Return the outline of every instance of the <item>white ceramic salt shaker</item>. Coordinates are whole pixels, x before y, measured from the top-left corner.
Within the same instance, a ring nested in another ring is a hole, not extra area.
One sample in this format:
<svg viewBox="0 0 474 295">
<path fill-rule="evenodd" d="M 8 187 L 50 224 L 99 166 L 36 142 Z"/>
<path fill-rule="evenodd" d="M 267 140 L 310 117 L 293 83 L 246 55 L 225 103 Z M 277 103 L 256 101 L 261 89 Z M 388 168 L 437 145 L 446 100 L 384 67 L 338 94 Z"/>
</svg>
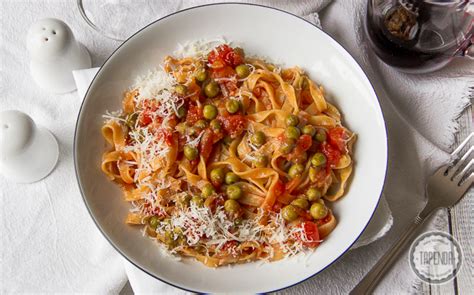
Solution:
<svg viewBox="0 0 474 295">
<path fill-rule="evenodd" d="M 50 131 L 42 127 L 37 126 L 29 116 L 22 112 L 14 110 L 0 112 L 0 173 L 6 178 L 15 182 L 24 183 L 31 183 L 39 180 L 47 176 L 54 168 L 57 162 L 59 153 L 58 144 L 55 138 Z"/>
<path fill-rule="evenodd" d="M 83 45 L 76 41 L 71 29 L 61 20 L 51 18 L 47 18 L 38 21 L 31 26 L 27 35 L 27 47 L 31 57 L 30 68 L 32 76 L 38 86 L 46 90 L 57 94 L 70 92 L 76 89 L 72 71 L 91 67 L 91 59 L 87 50 Z"/>
</svg>

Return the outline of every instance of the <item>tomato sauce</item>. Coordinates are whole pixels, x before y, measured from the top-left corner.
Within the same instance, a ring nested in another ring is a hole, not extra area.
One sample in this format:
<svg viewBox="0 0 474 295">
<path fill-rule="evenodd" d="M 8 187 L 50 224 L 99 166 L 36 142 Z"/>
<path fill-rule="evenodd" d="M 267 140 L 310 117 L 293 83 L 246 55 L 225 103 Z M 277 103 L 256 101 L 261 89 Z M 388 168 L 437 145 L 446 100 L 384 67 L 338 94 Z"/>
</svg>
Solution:
<svg viewBox="0 0 474 295">
<path fill-rule="evenodd" d="M 188 109 L 186 117 L 186 122 L 192 125 L 196 123 L 198 121 L 204 118 L 202 108 L 200 108 L 197 106 L 193 104 L 190 104 L 188 108 Z"/>
<path fill-rule="evenodd" d="M 236 115 L 220 116 L 218 118 L 227 134 L 228 134 L 232 137 L 230 138 L 235 138 L 239 136 L 244 130 L 246 126 L 247 121 L 245 117 L 243 115 L 239 114 L 234 114 Z"/>
<path fill-rule="evenodd" d="M 224 44 L 219 46 L 214 50 L 209 53 L 208 57 L 208 61 L 212 68 L 220 68 L 226 66 L 230 66 L 235 67 L 243 63 L 243 56 L 235 50 L 228 45 Z"/>
</svg>

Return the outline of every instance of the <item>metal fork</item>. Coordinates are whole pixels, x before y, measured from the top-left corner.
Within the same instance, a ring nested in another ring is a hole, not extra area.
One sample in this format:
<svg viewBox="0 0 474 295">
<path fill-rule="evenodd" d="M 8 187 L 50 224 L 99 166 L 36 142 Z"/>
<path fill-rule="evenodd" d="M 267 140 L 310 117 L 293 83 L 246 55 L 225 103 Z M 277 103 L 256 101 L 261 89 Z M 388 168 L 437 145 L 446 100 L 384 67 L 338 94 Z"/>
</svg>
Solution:
<svg viewBox="0 0 474 295">
<path fill-rule="evenodd" d="M 470 160 L 467 165 L 464 165 L 470 157 L 474 147 L 470 146 L 469 150 L 461 156 L 458 156 L 462 150 L 469 142 L 474 135 L 472 132 L 453 152 L 451 155 L 453 159 L 457 159 L 451 164 L 445 165 L 439 168 L 433 175 L 429 177 L 426 188 L 426 193 L 428 201 L 424 208 L 405 231 L 398 242 L 385 254 L 382 257 L 361 281 L 351 292 L 352 295 L 367 294 L 372 292 L 397 258 L 402 251 L 413 239 L 417 231 L 426 219 L 436 210 L 442 208 L 449 208 L 455 205 L 462 197 L 472 184 L 474 179 L 474 173 L 467 175 L 474 163 L 474 159 Z M 460 172 L 457 171 L 464 166 Z"/>
</svg>

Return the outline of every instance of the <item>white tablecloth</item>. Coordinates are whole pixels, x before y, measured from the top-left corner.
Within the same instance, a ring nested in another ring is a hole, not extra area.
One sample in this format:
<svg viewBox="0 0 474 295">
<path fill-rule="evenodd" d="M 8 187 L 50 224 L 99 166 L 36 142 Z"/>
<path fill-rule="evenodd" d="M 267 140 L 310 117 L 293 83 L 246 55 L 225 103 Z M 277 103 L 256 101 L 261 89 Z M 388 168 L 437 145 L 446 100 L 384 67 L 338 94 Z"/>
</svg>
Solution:
<svg viewBox="0 0 474 295">
<path fill-rule="evenodd" d="M 24 111 L 55 134 L 60 144 L 60 159 L 57 167 L 49 177 L 35 184 L 21 185 L 10 183 L 0 176 L 0 251 L 0 292 L 72 292 L 117 293 L 127 280 L 121 258 L 104 240 L 88 215 L 79 193 L 73 171 L 72 150 L 73 132 L 80 101 L 77 94 L 53 95 L 38 89 L 29 75 L 25 38 L 29 25 L 36 20 L 45 17 L 56 17 L 68 23 L 78 39 L 86 45 L 91 53 L 94 65 L 98 67 L 119 43 L 105 38 L 88 28 L 80 17 L 74 1 L 31 1 L 2 1 L 0 9 L 0 110 L 15 109 Z M 307 294 L 344 293 L 349 291 L 398 237 L 407 224 L 422 207 L 424 177 L 447 156 L 420 135 L 420 133 L 446 150 L 453 141 L 453 133 L 457 125 L 453 120 L 467 102 L 469 86 L 473 86 L 473 64 L 468 62 L 455 62 L 442 71 L 421 78 L 397 73 L 376 60 L 369 52 L 360 33 L 360 22 L 364 14 L 362 0 L 332 2 L 320 15 L 323 28 L 346 47 L 361 64 L 373 82 L 380 99 L 388 127 L 390 156 L 385 193 L 394 214 L 394 227 L 387 237 L 370 245 L 351 251 L 332 266 L 316 277 L 287 291 Z M 377 290 L 381 293 L 408 292 L 417 283 L 404 258 L 398 264 Z M 281 0 L 275 2 L 282 7 L 292 2 Z M 189 6 L 197 1 L 182 1 L 180 5 Z M 313 1 L 301 1 L 306 7 Z M 308 14 L 306 10 L 295 11 Z M 174 9 L 183 7 L 175 4 Z M 416 126 L 418 132 L 409 125 Z"/>
</svg>

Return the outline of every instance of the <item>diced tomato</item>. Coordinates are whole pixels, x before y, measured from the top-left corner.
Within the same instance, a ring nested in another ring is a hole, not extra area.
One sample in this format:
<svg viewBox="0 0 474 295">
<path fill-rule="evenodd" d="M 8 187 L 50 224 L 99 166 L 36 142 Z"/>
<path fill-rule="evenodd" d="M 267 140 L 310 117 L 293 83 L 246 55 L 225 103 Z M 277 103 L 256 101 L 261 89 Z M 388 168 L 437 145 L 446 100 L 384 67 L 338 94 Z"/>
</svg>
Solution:
<svg viewBox="0 0 474 295">
<path fill-rule="evenodd" d="M 311 136 L 304 134 L 297 140 L 295 149 L 287 156 L 288 161 L 301 162 L 303 157 L 303 155 L 312 145 L 312 140 Z"/>
<path fill-rule="evenodd" d="M 258 99 L 262 94 L 262 89 L 259 87 L 255 87 L 252 92 Z"/>
<path fill-rule="evenodd" d="M 228 93 L 231 94 L 235 92 L 238 88 L 237 82 L 236 73 L 232 67 L 228 66 L 225 66 L 221 68 L 212 69 L 211 72 L 211 77 L 215 79 L 224 78 L 230 78 L 234 77 L 236 79 L 230 80 L 226 80 L 220 81 L 218 80 L 219 85 L 226 88 Z"/>
<path fill-rule="evenodd" d="M 273 205 L 272 210 L 272 211 L 276 212 L 280 212 L 281 209 L 283 205 L 281 204 L 283 203 L 277 202 Z"/>
<path fill-rule="evenodd" d="M 200 144 L 200 153 L 206 161 L 208 159 L 212 151 L 214 142 L 213 141 L 213 132 L 208 129 L 204 132 L 204 133 L 201 139 Z"/>
<path fill-rule="evenodd" d="M 141 113 L 139 117 L 139 122 L 140 126 L 145 126 L 149 125 L 152 121 L 152 117 L 150 113 L 146 111 L 145 111 Z"/>
<path fill-rule="evenodd" d="M 284 132 L 281 133 L 281 134 L 277 136 L 277 139 L 281 142 L 283 143 L 284 141 L 285 143 L 286 137 Z"/>
<path fill-rule="evenodd" d="M 218 78 L 226 78 L 235 77 L 236 75 L 236 73 L 232 67 L 228 66 L 224 66 L 224 67 L 211 70 L 211 77 L 215 79 Z"/>
<path fill-rule="evenodd" d="M 243 62 L 243 57 L 231 47 L 225 44 L 217 47 L 208 54 L 208 61 L 210 65 L 214 68 L 218 68 L 223 67 L 226 65 L 233 67 L 235 67 Z"/>
<path fill-rule="evenodd" d="M 230 138 L 235 138 L 241 134 L 246 126 L 246 119 L 243 115 L 237 114 L 236 115 L 220 116 L 219 115 L 219 120 L 223 126 L 225 131 L 232 137 Z"/>
<path fill-rule="evenodd" d="M 272 190 L 277 199 L 285 194 L 286 192 L 285 184 L 284 184 L 279 178 L 273 187 Z M 282 206 L 283 205 L 279 202 L 277 201 L 272 205 L 274 206 L 269 205 L 270 208 L 275 212 L 279 212 Z"/>
<path fill-rule="evenodd" d="M 223 206 L 225 202 L 224 198 L 222 197 L 224 196 L 217 196 L 219 197 L 215 198 L 214 202 L 216 206 Z"/>
<path fill-rule="evenodd" d="M 314 222 L 310 221 L 303 221 L 300 226 L 304 229 L 303 230 L 303 234 L 297 237 L 297 238 L 301 240 L 304 246 L 308 247 L 313 248 L 317 247 L 320 243 L 319 231 L 317 226 Z M 304 233 L 305 237 L 302 237 L 302 236 Z"/>
<path fill-rule="evenodd" d="M 192 125 L 196 123 L 198 121 L 202 119 L 203 119 L 203 114 L 202 109 L 197 106 L 193 104 L 190 104 L 188 108 L 188 110 L 186 118 L 186 122 Z"/>
<path fill-rule="evenodd" d="M 301 217 L 305 220 L 308 221 L 312 221 L 313 219 L 313 218 L 310 213 L 310 212 L 305 210 L 301 210 L 299 213 L 300 217 Z"/>
<path fill-rule="evenodd" d="M 341 153 L 339 149 L 327 143 L 323 143 L 321 146 L 322 151 L 325 155 L 327 159 L 327 168 L 330 168 L 338 164 L 341 157 Z"/>
<path fill-rule="evenodd" d="M 238 242 L 234 240 L 230 240 L 232 241 L 229 241 L 225 243 L 224 244 L 221 249 L 224 251 L 226 251 L 230 249 L 235 248 L 237 245 L 238 247 Z"/>
<path fill-rule="evenodd" d="M 174 141 L 173 137 L 173 133 L 170 130 L 166 129 L 160 129 L 158 132 L 158 138 L 163 138 L 166 144 L 169 146 L 173 145 Z"/>
<path fill-rule="evenodd" d="M 274 188 L 274 192 L 276 196 L 279 196 L 284 194 L 286 190 L 285 184 L 280 180 L 278 180 L 275 185 Z"/>
<path fill-rule="evenodd" d="M 224 134 L 220 131 L 213 131 L 213 144 L 214 144 L 221 140 L 224 136 Z"/>
<path fill-rule="evenodd" d="M 296 148 L 302 151 L 303 152 L 307 150 L 311 147 L 312 143 L 312 139 L 310 135 L 305 134 L 301 136 L 300 136 L 298 140 L 297 139 L 297 144 Z"/>
<path fill-rule="evenodd" d="M 153 122 L 153 114 L 158 108 L 159 107 L 159 103 L 155 100 L 145 99 L 142 103 L 143 110 L 139 116 L 138 121 L 141 127 L 142 126 L 146 126 Z"/>
<path fill-rule="evenodd" d="M 330 172 L 330 168 L 328 165 L 327 167 L 323 167 L 320 169 L 317 168 L 317 170 L 315 178 L 313 182 L 319 187 L 325 184 L 328 176 L 329 176 Z"/>
<path fill-rule="evenodd" d="M 331 145 L 335 147 L 341 152 L 345 152 L 346 150 L 346 141 L 348 138 L 348 136 L 343 128 L 339 127 L 336 127 L 328 130 L 328 141 Z"/>
<path fill-rule="evenodd" d="M 145 99 L 142 103 L 143 108 L 147 111 L 154 112 L 158 109 L 159 105 L 159 104 L 156 100 Z"/>
<path fill-rule="evenodd" d="M 300 136 L 296 143 L 296 146 L 293 152 L 292 152 L 296 158 L 297 157 L 300 156 L 311 147 L 312 143 L 312 139 L 311 136 L 305 134 L 301 136 Z"/>
</svg>

